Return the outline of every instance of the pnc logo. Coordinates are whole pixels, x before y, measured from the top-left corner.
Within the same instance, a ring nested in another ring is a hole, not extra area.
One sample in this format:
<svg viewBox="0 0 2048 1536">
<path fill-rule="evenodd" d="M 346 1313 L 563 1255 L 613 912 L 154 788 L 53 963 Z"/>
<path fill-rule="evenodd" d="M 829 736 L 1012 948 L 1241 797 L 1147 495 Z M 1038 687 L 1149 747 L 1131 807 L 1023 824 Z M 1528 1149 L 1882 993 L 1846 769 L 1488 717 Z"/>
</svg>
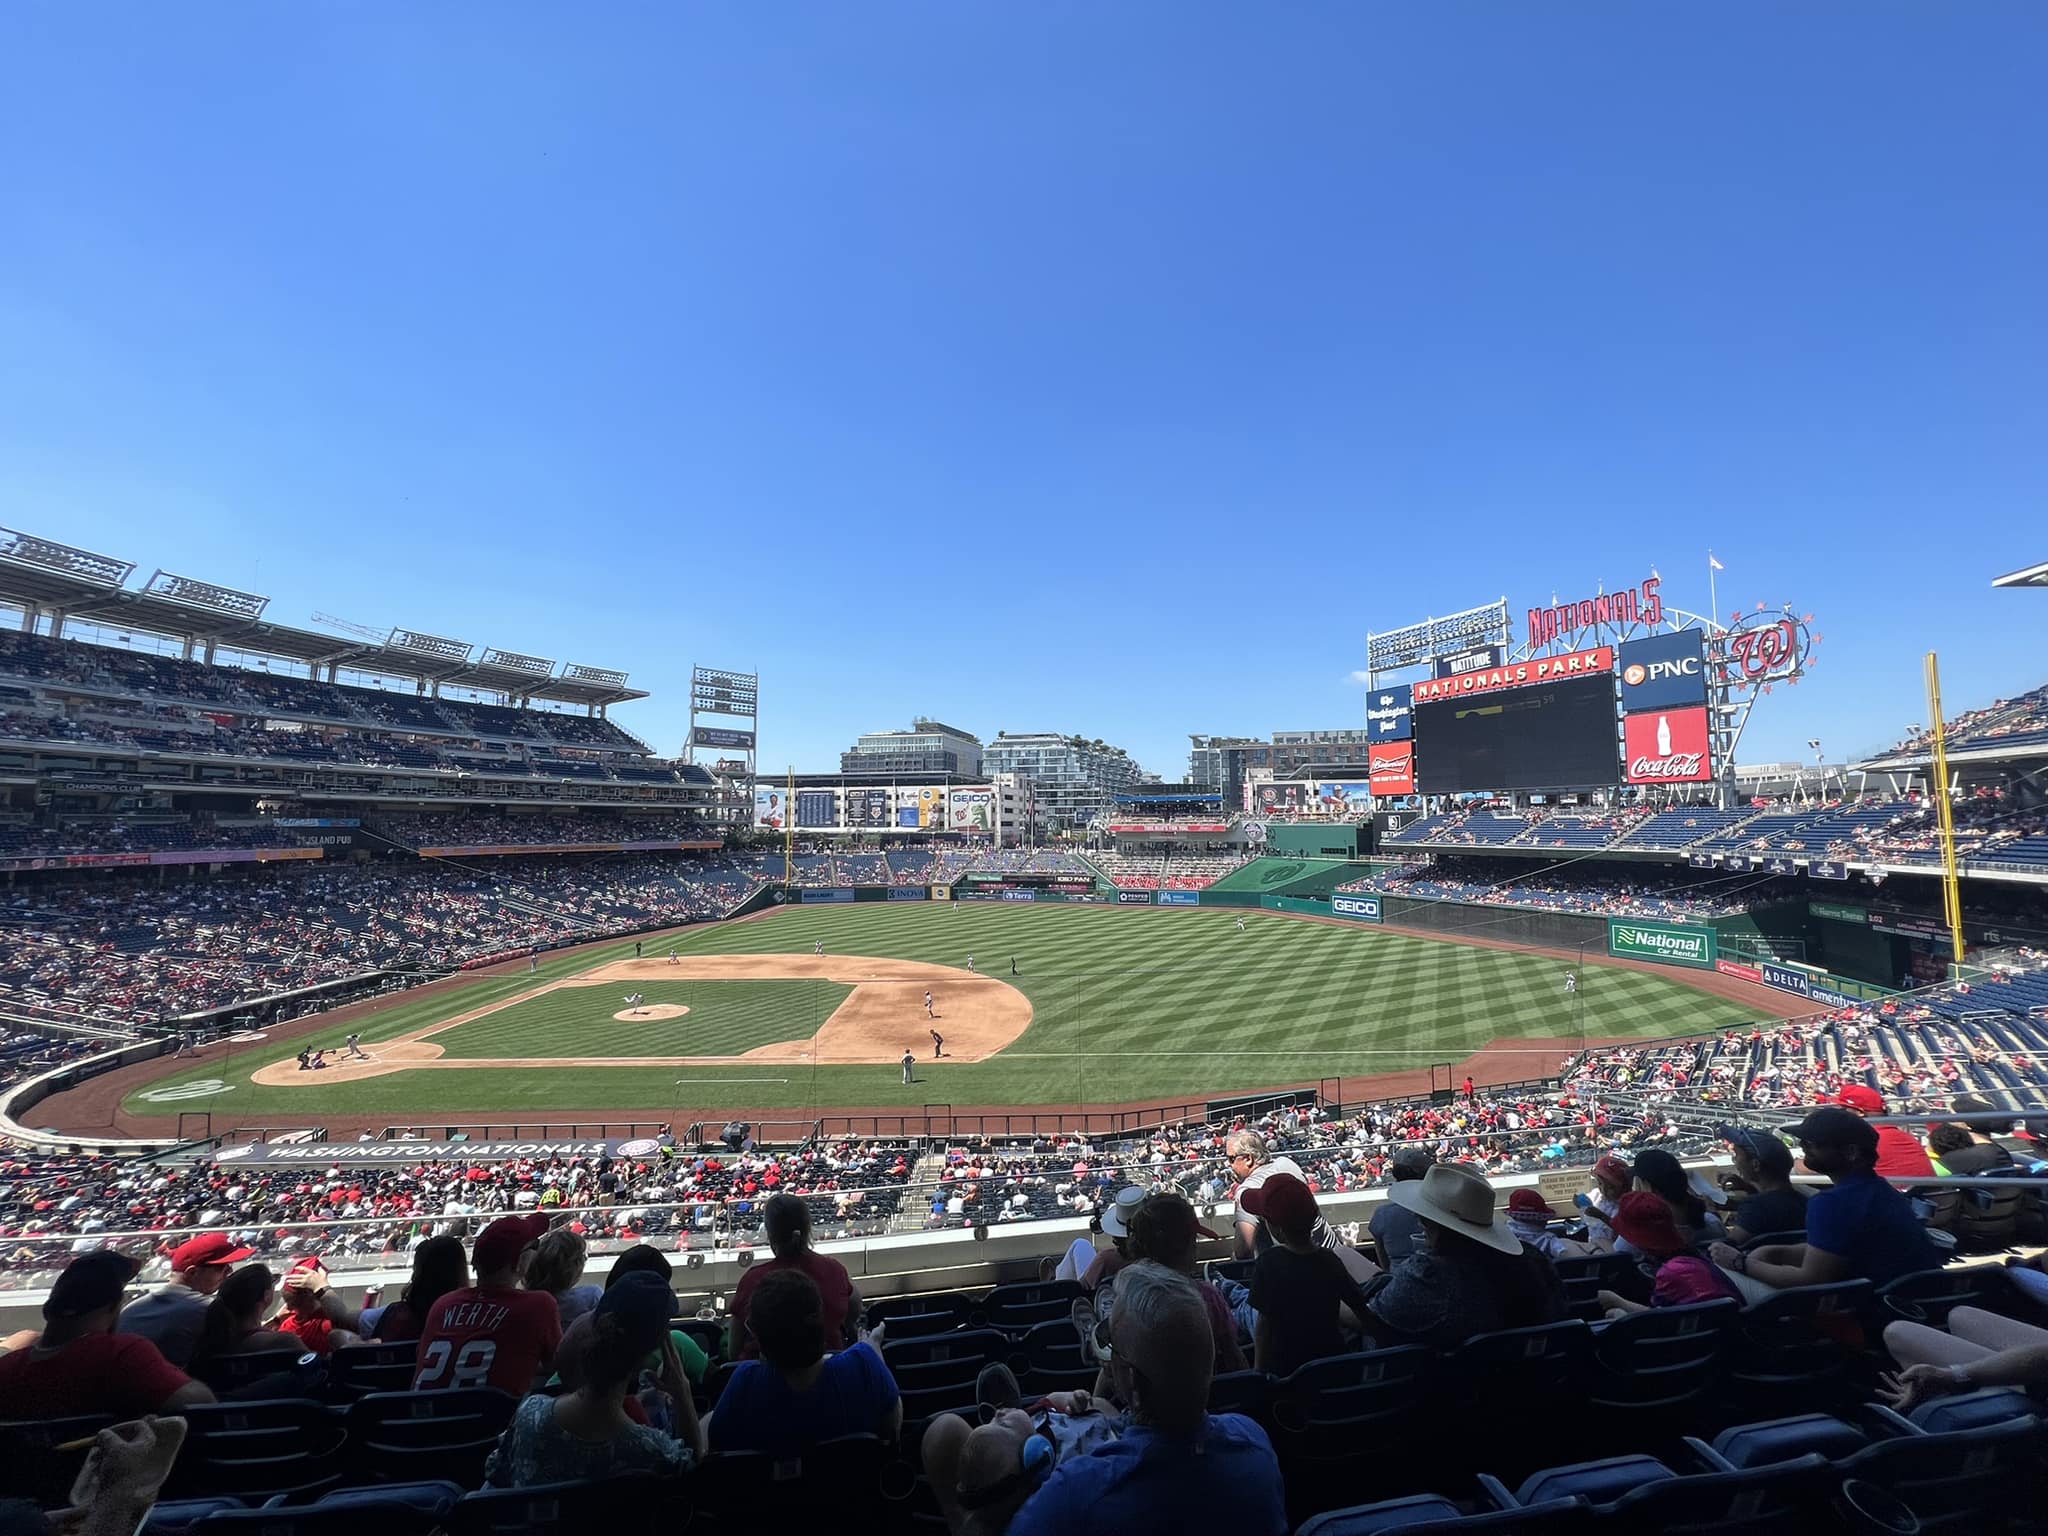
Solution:
<svg viewBox="0 0 2048 1536">
<path fill-rule="evenodd" d="M 1624 681 L 1631 686 L 1637 686 L 1643 683 L 1648 676 L 1647 669 L 1640 664 L 1632 664 L 1624 669 Z"/>
</svg>

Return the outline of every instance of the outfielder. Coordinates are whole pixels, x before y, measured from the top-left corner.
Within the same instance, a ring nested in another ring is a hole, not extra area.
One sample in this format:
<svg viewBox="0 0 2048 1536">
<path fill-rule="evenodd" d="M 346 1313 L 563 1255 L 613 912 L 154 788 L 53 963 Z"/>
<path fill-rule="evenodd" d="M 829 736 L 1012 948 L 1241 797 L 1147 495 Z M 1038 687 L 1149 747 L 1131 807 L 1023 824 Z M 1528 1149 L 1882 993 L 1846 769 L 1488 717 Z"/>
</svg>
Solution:
<svg viewBox="0 0 2048 1536">
<path fill-rule="evenodd" d="M 976 968 L 975 961 L 971 953 L 967 956 L 965 968 L 971 973 L 975 972 Z"/>
<path fill-rule="evenodd" d="M 913 1078 L 915 1059 L 914 1053 L 907 1048 L 902 1059 L 903 1084 L 907 1086 L 913 1084 Z"/>
<path fill-rule="evenodd" d="M 825 954 L 825 949 L 821 938 L 814 943 L 814 956 L 821 957 Z"/>
<path fill-rule="evenodd" d="M 1241 916 L 1236 919 L 1236 932 L 1241 933 L 1246 932 L 1246 920 Z"/>
<path fill-rule="evenodd" d="M 1564 978 L 1564 990 L 1567 995 L 1576 994 L 1578 979 L 1574 972 L 1566 972 Z"/>
</svg>

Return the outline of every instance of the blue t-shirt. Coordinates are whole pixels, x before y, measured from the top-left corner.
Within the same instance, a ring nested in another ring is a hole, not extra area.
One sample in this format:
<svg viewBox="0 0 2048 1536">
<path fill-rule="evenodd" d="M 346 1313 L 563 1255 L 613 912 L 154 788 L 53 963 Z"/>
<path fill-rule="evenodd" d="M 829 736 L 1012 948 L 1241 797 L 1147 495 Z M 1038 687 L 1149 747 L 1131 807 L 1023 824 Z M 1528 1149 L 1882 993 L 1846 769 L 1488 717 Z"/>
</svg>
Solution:
<svg viewBox="0 0 2048 1536">
<path fill-rule="evenodd" d="M 1849 1278 L 1862 1278 L 1879 1285 L 1910 1272 L 1938 1268 L 1940 1262 L 1908 1197 L 1871 1172 L 1847 1176 L 1814 1196 L 1807 1205 L 1806 1240 L 1809 1245 L 1847 1261 Z"/>
<path fill-rule="evenodd" d="M 864 1343 L 827 1357 L 820 1377 L 807 1392 L 794 1391 L 775 1368 L 757 1359 L 740 1364 L 716 1402 L 709 1425 L 709 1448 L 714 1451 L 762 1451 L 774 1455 L 791 1455 L 822 1440 L 848 1434 L 879 1432 L 882 1418 L 899 1399 L 895 1381 L 880 1357 Z"/>
<path fill-rule="evenodd" d="M 1265 1432 L 1249 1418 L 1235 1414 L 1209 1415 L 1200 1436 L 1190 1443 L 1140 1426 L 1127 1429 L 1121 1438 L 1087 1455 L 1064 1462 L 1011 1520 L 1006 1536 L 1141 1536 L 1148 1532 L 1219 1530 L 1238 1536 L 1285 1536 L 1289 1530 L 1279 1465 Z"/>
</svg>

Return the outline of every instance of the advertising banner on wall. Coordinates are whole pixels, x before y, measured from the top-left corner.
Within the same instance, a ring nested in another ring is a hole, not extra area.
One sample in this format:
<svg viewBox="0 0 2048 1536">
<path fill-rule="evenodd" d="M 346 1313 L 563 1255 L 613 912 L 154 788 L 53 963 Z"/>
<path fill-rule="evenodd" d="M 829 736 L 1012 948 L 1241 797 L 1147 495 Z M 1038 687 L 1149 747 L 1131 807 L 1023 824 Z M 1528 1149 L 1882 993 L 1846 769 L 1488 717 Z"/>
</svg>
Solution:
<svg viewBox="0 0 2048 1536">
<path fill-rule="evenodd" d="M 1369 789 L 1372 794 L 1380 796 L 1401 796 L 1415 793 L 1414 746 L 1412 740 L 1373 745 L 1368 747 Z"/>
<path fill-rule="evenodd" d="M 938 786 L 922 786 L 914 791 L 914 819 L 902 823 L 931 831 L 943 830 L 946 823 L 946 788 Z"/>
<path fill-rule="evenodd" d="M 1332 910 L 1335 915 L 1362 922 L 1379 923 L 1383 920 L 1380 898 L 1340 894 L 1332 897 Z"/>
<path fill-rule="evenodd" d="M 1194 891 L 1174 890 L 1162 890 L 1155 893 L 1156 904 L 1160 906 L 1199 906 L 1199 893 Z"/>
<path fill-rule="evenodd" d="M 1765 963 L 1760 966 L 1760 978 L 1763 983 L 1779 990 L 1806 996 L 1810 994 L 1810 978 L 1806 973 L 1776 964 Z"/>
<path fill-rule="evenodd" d="M 831 790 L 799 789 L 795 795 L 796 826 L 824 828 L 835 826 L 837 822 L 835 795 Z"/>
<path fill-rule="evenodd" d="M 1716 957 L 1716 935 L 1714 929 L 1697 926 L 1609 919 L 1608 952 L 1613 956 L 1702 969 L 1713 969 Z"/>
<path fill-rule="evenodd" d="M 948 792 L 947 826 L 951 831 L 989 837 L 993 834 L 995 816 L 994 793 L 992 789 L 955 788 Z"/>
<path fill-rule="evenodd" d="M 1817 860 L 1810 863 L 1808 873 L 1812 878 L 1835 881 L 1846 881 L 1849 877 L 1849 870 L 1846 862 Z"/>
<path fill-rule="evenodd" d="M 1366 716 L 1368 740 L 1372 742 L 1406 740 L 1412 738 L 1412 686 L 1407 684 L 1374 689 L 1367 697 Z"/>
<path fill-rule="evenodd" d="M 752 751 L 755 745 L 755 737 L 753 732 L 698 726 L 692 730 L 692 744 L 698 746 L 726 750 Z"/>
<path fill-rule="evenodd" d="M 754 791 L 754 826 L 758 829 L 781 832 L 788 825 L 787 818 L 788 810 L 786 793 L 782 789 L 758 788 Z"/>
<path fill-rule="evenodd" d="M 888 894 L 888 901 L 921 901 L 927 899 L 927 892 L 921 887 L 890 887 Z"/>
<path fill-rule="evenodd" d="M 1149 906 L 1153 904 L 1153 892 L 1133 890 L 1118 890 L 1116 894 L 1117 903 L 1125 905 L 1142 905 Z"/>
<path fill-rule="evenodd" d="M 1712 782 L 1708 710 L 1702 707 L 1662 710 L 1630 715 L 1624 720 L 1625 782 L 1636 785 Z"/>
<path fill-rule="evenodd" d="M 1707 699 L 1704 651 L 1705 631 L 1689 629 L 1628 641 L 1617 649 L 1623 711 L 1632 713 L 1653 709 L 1674 709 L 1705 706 Z"/>
<path fill-rule="evenodd" d="M 1762 975 L 1759 967 L 1725 959 L 1717 959 L 1715 969 L 1721 973 L 1750 982 L 1761 982 Z"/>
<path fill-rule="evenodd" d="M 1412 685 L 1412 697 L 1417 704 L 1499 691 L 1533 684 L 1613 674 L 1614 650 L 1612 646 L 1597 646 L 1444 678 L 1425 679 Z"/>
<path fill-rule="evenodd" d="M 848 797 L 848 820 L 854 824 L 875 827 L 890 826 L 890 790 L 883 788 L 855 792 Z"/>
<path fill-rule="evenodd" d="M 1817 901 L 1808 901 L 1808 909 L 1811 917 L 1862 926 L 1866 926 L 1870 915 L 1867 909 L 1857 906 Z"/>
<path fill-rule="evenodd" d="M 1433 675 L 1437 678 L 1450 678 L 1471 672 L 1487 670 L 1500 667 L 1505 659 L 1504 647 L 1488 644 L 1437 657 L 1434 662 Z"/>
<path fill-rule="evenodd" d="M 853 888 L 836 887 L 834 888 L 810 888 L 802 890 L 800 894 L 800 902 L 805 904 L 822 903 L 851 903 L 857 898 Z"/>
</svg>

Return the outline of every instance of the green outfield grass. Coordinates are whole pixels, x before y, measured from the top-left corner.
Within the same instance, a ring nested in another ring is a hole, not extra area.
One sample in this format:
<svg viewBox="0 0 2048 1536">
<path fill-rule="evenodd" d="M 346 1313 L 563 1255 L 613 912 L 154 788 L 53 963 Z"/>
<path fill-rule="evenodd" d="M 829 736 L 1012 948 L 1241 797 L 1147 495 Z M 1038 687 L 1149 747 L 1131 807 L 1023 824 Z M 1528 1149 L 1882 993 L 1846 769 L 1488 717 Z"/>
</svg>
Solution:
<svg viewBox="0 0 2048 1536">
<path fill-rule="evenodd" d="M 249 1073 L 289 1052 L 265 1042 L 135 1092 L 126 1107 L 143 1114 L 205 1108 L 248 1122 L 301 1123 L 322 1113 L 441 1117 L 605 1110 L 1103 1104 L 1248 1090 L 1455 1062 L 1495 1037 L 1656 1035 L 1704 1030 L 1753 1016 L 1750 1011 L 1654 973 L 1589 966 L 1577 1000 L 1563 993 L 1564 962 L 1387 931 L 1251 912 L 1240 935 L 1234 911 L 904 903 L 790 908 L 760 920 L 695 928 L 658 942 L 689 954 L 807 952 L 818 939 L 831 951 L 960 966 L 971 952 L 982 971 L 1008 980 L 1013 955 L 1035 1021 L 1009 1049 L 982 1063 L 920 1062 L 917 1083 L 905 1088 L 895 1066 L 768 1067 L 747 1062 L 696 1068 L 418 1071 L 316 1088 L 254 1086 Z M 569 988 L 435 1037 L 453 1053 L 472 1056 L 648 1054 L 649 1030 L 663 1030 L 661 1054 L 723 1053 L 809 1033 L 845 991 L 829 983 L 788 981 L 641 985 L 651 1001 L 686 1001 L 693 1014 L 665 1024 L 612 1022 L 626 988 L 592 988 L 598 1008 Z M 536 979 L 522 971 L 394 1006 L 360 1026 L 367 1041 L 382 1040 L 531 988 Z M 631 941 L 543 963 L 539 979 L 572 975 L 633 954 Z M 217 1077 L 225 1090 L 167 1101 L 148 1094 Z M 1528 1064 L 1531 1077 L 1555 1071 L 1554 1052 Z M 307 1038 L 338 1046 L 346 1024 Z"/>
</svg>

